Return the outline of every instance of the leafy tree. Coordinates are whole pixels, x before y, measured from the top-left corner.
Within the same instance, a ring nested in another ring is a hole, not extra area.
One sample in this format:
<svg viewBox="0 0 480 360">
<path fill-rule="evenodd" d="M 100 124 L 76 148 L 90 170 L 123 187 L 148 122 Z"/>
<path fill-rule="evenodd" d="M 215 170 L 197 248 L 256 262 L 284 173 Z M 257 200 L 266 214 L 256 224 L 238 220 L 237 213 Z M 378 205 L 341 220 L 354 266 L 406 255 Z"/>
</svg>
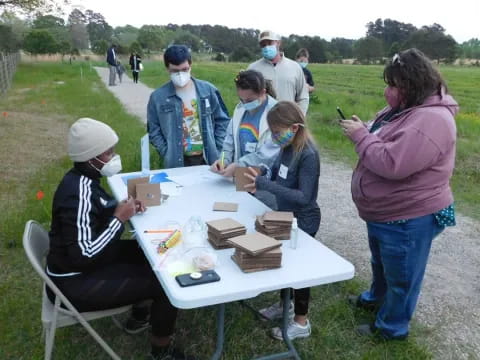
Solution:
<svg viewBox="0 0 480 360">
<path fill-rule="evenodd" d="M 0 52 L 13 52 L 19 49 L 21 44 L 18 41 L 12 29 L 13 28 L 7 25 L 1 24 L 0 25 Z"/>
<path fill-rule="evenodd" d="M 150 50 L 156 51 L 161 50 L 168 45 L 167 39 L 168 33 L 166 29 L 160 26 L 156 25 L 145 25 L 140 28 L 137 41 L 140 43 L 143 48 Z"/>
<path fill-rule="evenodd" d="M 130 53 L 134 52 L 135 53 L 140 54 L 138 55 L 143 56 L 143 50 L 139 42 L 135 41 L 131 43 L 130 48 Z"/>
<path fill-rule="evenodd" d="M 92 47 L 91 48 L 93 53 L 100 55 L 106 54 L 107 51 L 109 47 L 109 43 L 105 40 L 101 39 L 102 40 L 96 40 L 96 41 L 92 43 Z"/>
<path fill-rule="evenodd" d="M 111 41 L 113 34 L 113 29 L 108 23 L 105 19 L 103 15 L 95 12 L 91 10 L 87 10 L 85 13 L 85 17 L 87 30 L 89 37 L 90 42 L 93 43 L 102 40 L 109 42 Z"/>
<path fill-rule="evenodd" d="M 373 62 L 373 63 L 381 60 L 383 52 L 383 45 L 382 41 L 375 37 L 369 36 L 371 37 L 365 37 L 358 40 L 355 44 L 354 49 L 354 53 L 356 57 L 360 62 L 369 64 Z"/>
<path fill-rule="evenodd" d="M 67 5 L 71 2 L 68 0 L 58 0 L 60 1 L 53 0 L 0 0 L 0 10 L 9 8 L 13 10 L 17 10 L 25 13 L 29 13 L 34 11 L 49 12 L 62 12 L 62 5 Z"/>
<path fill-rule="evenodd" d="M 378 39 L 382 41 L 385 55 L 389 53 L 393 44 L 395 43 L 402 44 L 408 39 L 411 34 L 417 30 L 417 28 L 411 24 L 407 23 L 403 23 L 395 20 L 389 19 L 383 20 L 379 18 L 374 22 L 370 22 L 366 25 L 367 29 L 366 37 L 373 37 Z"/>
<path fill-rule="evenodd" d="M 472 59 L 480 59 L 480 40 L 476 38 L 472 38 L 472 39 L 462 43 L 459 48 L 461 56 L 465 58 Z"/>
<path fill-rule="evenodd" d="M 175 34 L 172 40 L 173 42 L 174 43 L 179 44 L 183 44 L 189 47 L 191 50 L 196 52 L 199 51 L 202 45 L 202 41 L 198 36 L 193 34 L 188 31 L 182 30 L 178 30 Z"/>
<path fill-rule="evenodd" d="M 89 39 L 87 30 L 86 25 L 86 18 L 84 14 L 78 9 L 74 9 L 70 14 L 68 18 L 68 25 L 73 47 L 79 49 L 84 49 L 88 48 Z"/>
<path fill-rule="evenodd" d="M 457 53 L 457 42 L 449 35 L 445 35 L 445 30 L 440 24 L 434 24 L 431 26 L 424 26 L 419 30 L 413 33 L 405 43 L 405 47 L 415 47 L 422 51 L 430 58 L 439 62 L 442 60 L 448 63 L 452 62 L 456 59 Z"/>
<path fill-rule="evenodd" d="M 3 30 L 0 34 L 4 36 L 3 39 L 8 39 L 8 47 L 17 48 L 21 47 L 25 36 L 30 30 L 25 20 L 23 20 L 18 17 L 12 11 L 5 10 L 0 16 L 0 24 L 4 25 L 11 29 L 11 33 L 8 29 L 3 35 Z"/>
<path fill-rule="evenodd" d="M 36 30 L 34 29 L 29 32 L 25 38 L 24 43 L 24 49 L 28 52 L 34 55 L 41 54 L 53 54 L 57 52 L 59 47 L 58 44 L 50 33 L 46 30 Z"/>
<path fill-rule="evenodd" d="M 137 40 L 139 32 L 139 29 L 135 27 L 130 25 L 125 25 L 127 26 L 120 26 L 115 28 L 113 32 L 113 36 L 120 45 L 125 46 L 131 46 L 131 44 Z"/>
<path fill-rule="evenodd" d="M 235 49 L 232 53 L 230 57 L 230 61 L 235 62 L 250 62 L 255 59 L 256 55 L 249 50 L 246 46 L 240 46 Z M 226 61 L 224 60 L 219 60 L 222 61 Z M 217 57 L 218 59 L 218 54 Z"/>
<path fill-rule="evenodd" d="M 332 38 L 331 42 L 330 43 L 329 50 L 331 53 L 334 59 L 339 59 L 337 58 L 345 59 L 352 58 L 353 56 L 353 48 L 354 40 L 342 38 Z"/>
<path fill-rule="evenodd" d="M 50 33 L 58 43 L 62 42 L 66 42 L 70 43 L 71 40 L 69 34 L 67 27 L 65 26 L 65 22 L 62 18 L 51 15 L 43 15 L 38 13 L 32 24 L 32 29 L 43 29 L 49 31 Z"/>
</svg>

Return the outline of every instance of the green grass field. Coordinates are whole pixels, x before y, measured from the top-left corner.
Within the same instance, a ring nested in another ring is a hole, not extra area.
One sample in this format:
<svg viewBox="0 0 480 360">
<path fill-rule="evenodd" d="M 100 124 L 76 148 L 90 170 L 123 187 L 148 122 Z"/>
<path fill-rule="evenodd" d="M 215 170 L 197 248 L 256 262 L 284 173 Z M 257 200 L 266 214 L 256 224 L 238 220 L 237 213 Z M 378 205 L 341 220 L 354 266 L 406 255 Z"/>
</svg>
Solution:
<svg viewBox="0 0 480 360">
<path fill-rule="evenodd" d="M 139 170 L 138 140 L 146 130 L 135 118 L 125 113 L 122 107 L 103 85 L 87 64 L 31 64 L 20 66 L 14 80 L 14 86 L 0 103 L 0 171 L 3 180 L 0 185 L 0 295 L 0 359 L 41 359 L 43 355 L 40 319 L 40 283 L 25 258 L 20 240 L 26 220 L 34 218 L 48 226 L 48 213 L 55 188 L 65 172 L 71 165 L 65 154 L 65 139 L 68 126 L 79 117 L 90 116 L 110 124 L 119 134 L 121 140 L 117 149 L 122 156 L 124 171 Z M 357 337 L 353 330 L 356 324 L 372 320 L 372 315 L 351 309 L 344 300 L 348 294 L 357 294 L 365 284 L 354 280 L 314 289 L 311 310 L 313 333 L 310 338 L 296 343 L 303 359 L 431 359 L 431 352 L 421 344 L 433 330 L 414 325 L 409 341 L 389 343 Z M 355 158 L 351 145 L 341 134 L 335 122 L 335 105 L 341 106 L 346 114 L 355 113 L 364 119 L 370 118 L 383 104 L 382 96 L 383 86 L 380 67 L 320 65 L 311 67 L 317 83 L 318 102 L 311 105 L 309 120 L 318 143 L 324 154 L 353 164 Z M 476 69 L 441 68 L 453 92 L 463 109 L 457 118 L 459 137 L 457 169 L 453 183 L 460 209 L 478 218 L 479 152 L 478 135 L 480 126 L 479 91 L 473 85 L 480 83 L 480 71 Z M 256 321 L 250 313 L 237 304 L 229 304 L 227 308 L 226 341 L 225 359 L 246 359 L 260 354 L 282 350 L 281 345 L 267 336 L 269 325 Z M 205 359 L 214 351 L 213 335 L 215 331 L 213 308 L 181 311 L 176 340 Z M 82 328 L 77 326 L 59 330 L 56 338 L 55 355 L 57 359 L 108 359 Z M 109 320 L 101 320 L 93 324 L 124 359 L 142 359 L 148 348 L 147 336 L 129 336 L 116 329 Z M 229 109 L 233 109 L 236 99 L 233 83 L 234 74 L 246 64 L 194 64 L 194 76 L 212 81 L 220 88 Z M 140 79 L 152 87 L 157 87 L 167 79 L 162 63 L 147 63 Z M 276 299 L 276 294 L 265 294 L 252 301 L 255 305 L 262 306 Z M 35 195 L 38 190 L 46 192 L 43 201 L 36 200 Z M 156 159 L 152 167 L 161 163 Z"/>
</svg>

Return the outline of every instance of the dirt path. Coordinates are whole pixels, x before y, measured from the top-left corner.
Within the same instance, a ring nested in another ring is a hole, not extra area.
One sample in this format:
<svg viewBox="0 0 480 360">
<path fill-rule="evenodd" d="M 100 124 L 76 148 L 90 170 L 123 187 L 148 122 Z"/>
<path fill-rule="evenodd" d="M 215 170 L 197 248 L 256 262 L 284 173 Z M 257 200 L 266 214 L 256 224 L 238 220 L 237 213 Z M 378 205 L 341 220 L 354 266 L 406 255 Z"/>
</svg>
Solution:
<svg viewBox="0 0 480 360">
<path fill-rule="evenodd" d="M 434 241 L 415 319 L 422 325 L 428 327 L 432 334 L 419 340 L 424 341 L 437 359 L 480 359 L 480 224 L 468 217 L 457 214 L 457 226 L 448 229 Z M 341 163 L 330 161 L 323 156 L 318 199 L 322 210 L 322 222 L 319 235 L 322 242 L 355 265 L 357 276 L 368 281 L 371 275 L 369 261 L 370 255 L 368 247 L 365 225 L 359 218 L 350 195 L 350 181 L 352 169 Z M 131 80 L 124 77 L 124 83 L 118 86 L 108 87 L 123 104 L 127 110 L 145 123 L 146 119 L 146 106 L 151 89 L 142 84 L 133 84 Z M 106 85 L 109 73 L 107 68 L 95 68 Z"/>
</svg>

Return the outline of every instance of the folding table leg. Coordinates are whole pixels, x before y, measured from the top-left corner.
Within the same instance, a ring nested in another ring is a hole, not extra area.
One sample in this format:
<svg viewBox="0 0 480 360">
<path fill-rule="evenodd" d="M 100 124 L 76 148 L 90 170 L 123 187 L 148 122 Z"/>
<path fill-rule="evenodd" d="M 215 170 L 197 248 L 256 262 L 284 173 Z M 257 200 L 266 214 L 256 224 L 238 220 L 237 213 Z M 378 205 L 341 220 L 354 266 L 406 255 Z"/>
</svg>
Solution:
<svg viewBox="0 0 480 360">
<path fill-rule="evenodd" d="M 278 353 L 257 358 L 254 360 L 267 360 L 288 359 L 293 358 L 297 360 L 301 360 L 301 359 L 296 350 L 291 340 L 287 336 L 287 331 L 289 323 L 289 306 L 285 306 L 290 303 L 290 291 L 292 291 L 289 288 L 281 290 L 283 304 L 284 304 L 283 308 L 282 331 L 283 339 L 285 343 L 289 350 L 288 352 Z"/>
<path fill-rule="evenodd" d="M 211 359 L 216 360 L 220 359 L 221 356 L 223 351 L 224 337 L 224 330 L 225 308 L 225 304 L 220 304 L 218 305 L 217 316 L 217 339 L 216 350 Z"/>
</svg>

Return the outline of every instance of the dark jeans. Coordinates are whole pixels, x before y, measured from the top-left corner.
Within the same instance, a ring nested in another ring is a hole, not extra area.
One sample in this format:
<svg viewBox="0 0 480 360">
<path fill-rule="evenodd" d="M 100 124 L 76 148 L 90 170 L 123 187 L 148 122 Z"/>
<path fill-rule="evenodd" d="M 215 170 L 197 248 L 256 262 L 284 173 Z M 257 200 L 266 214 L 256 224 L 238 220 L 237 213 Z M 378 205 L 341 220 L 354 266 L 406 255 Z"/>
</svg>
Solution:
<svg viewBox="0 0 480 360">
<path fill-rule="evenodd" d="M 363 292 L 360 296 L 360 302 L 381 305 L 374 324 L 386 338 L 402 337 L 408 334 L 410 321 L 416 306 L 430 251 L 432 240 L 443 231 L 444 227 L 438 224 L 433 214 L 409 220 L 405 223 L 399 224 L 389 224 L 374 222 L 367 222 L 370 249 L 372 254 L 371 262 L 373 277 L 370 290 Z"/>
<path fill-rule="evenodd" d="M 50 277 L 53 281 L 76 308 L 80 312 L 100 310 L 131 304 L 136 304 L 149 299 L 153 300 L 150 310 L 150 322 L 152 326 L 152 334 L 159 337 L 172 335 L 177 315 L 177 309 L 171 305 L 142 251 L 134 240 L 121 240 L 111 245 L 105 255 L 111 262 L 100 268 L 87 273 L 68 277 Z M 132 315 L 138 319 L 145 319 L 148 315 L 148 308 L 134 305 Z M 51 301 L 55 301 L 53 293 L 47 289 L 47 293 Z"/>
<path fill-rule="evenodd" d="M 138 71 L 132 71 L 132 74 L 134 83 L 138 83 L 139 73 Z"/>
<path fill-rule="evenodd" d="M 190 166 L 205 165 L 206 163 L 203 157 L 203 155 L 195 155 L 193 156 L 184 156 L 184 166 L 186 167 Z"/>
</svg>

